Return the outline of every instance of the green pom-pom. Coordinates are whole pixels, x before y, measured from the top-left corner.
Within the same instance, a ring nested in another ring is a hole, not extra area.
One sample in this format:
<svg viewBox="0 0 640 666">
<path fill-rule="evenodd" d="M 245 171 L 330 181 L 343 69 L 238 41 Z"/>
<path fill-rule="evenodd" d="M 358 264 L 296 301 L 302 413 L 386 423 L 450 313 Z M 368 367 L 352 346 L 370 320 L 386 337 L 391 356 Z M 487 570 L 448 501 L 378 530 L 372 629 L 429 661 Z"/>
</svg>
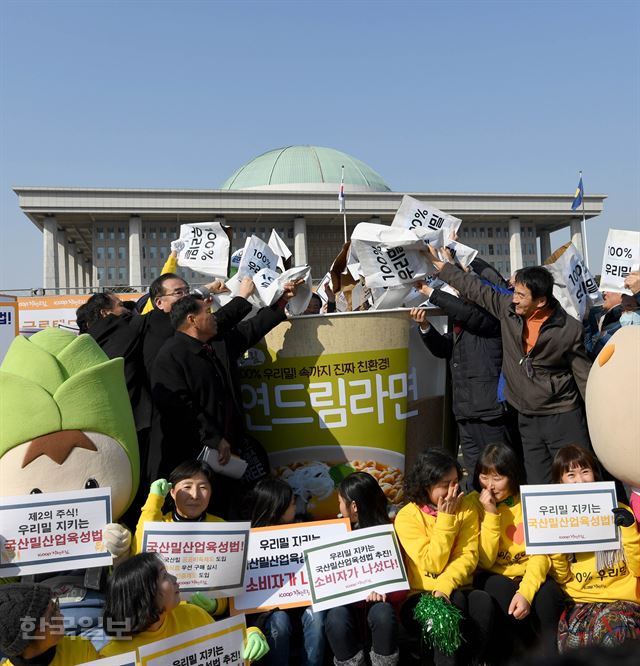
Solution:
<svg viewBox="0 0 640 666">
<path fill-rule="evenodd" d="M 414 610 L 414 619 L 421 625 L 423 640 L 432 647 L 449 656 L 453 655 L 461 645 L 462 639 L 460 628 L 460 623 L 462 619 L 462 614 L 460 610 L 440 597 L 435 597 L 429 593 L 424 593 Z"/>
</svg>

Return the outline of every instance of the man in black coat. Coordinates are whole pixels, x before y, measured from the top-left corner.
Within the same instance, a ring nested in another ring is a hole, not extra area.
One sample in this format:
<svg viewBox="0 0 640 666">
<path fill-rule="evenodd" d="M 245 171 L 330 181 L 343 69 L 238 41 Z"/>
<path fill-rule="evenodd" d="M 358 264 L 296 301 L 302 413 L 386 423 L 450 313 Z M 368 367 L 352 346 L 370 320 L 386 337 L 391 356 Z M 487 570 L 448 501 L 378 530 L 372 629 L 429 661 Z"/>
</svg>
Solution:
<svg viewBox="0 0 640 666">
<path fill-rule="evenodd" d="M 423 343 L 435 357 L 448 359 L 452 384 L 452 406 L 458 428 L 459 440 L 464 462 L 468 475 L 467 489 L 471 491 L 471 484 L 477 459 L 488 444 L 499 442 L 512 445 L 512 437 L 505 403 L 499 399 L 499 384 L 502 362 L 502 345 L 499 321 L 482 308 L 473 303 L 458 298 L 444 291 L 421 284 L 420 290 L 434 306 L 441 308 L 454 321 L 449 333 L 441 334 L 428 321 L 426 308 L 412 308 L 410 315 L 418 323 Z"/>
<path fill-rule="evenodd" d="M 283 296 L 277 304 L 263 308 L 253 317 L 246 321 L 240 321 L 251 308 L 244 299 L 235 299 L 225 307 L 225 323 L 222 330 L 207 301 L 193 295 L 187 296 L 174 303 L 171 313 L 171 320 L 176 332 L 163 346 L 154 362 L 151 373 L 152 395 L 158 414 L 152 428 L 150 471 L 158 476 L 166 476 L 178 464 L 186 459 L 197 457 L 205 445 L 218 451 L 219 461 L 223 465 L 228 462 L 232 450 L 237 450 L 244 434 L 244 420 L 237 376 L 237 361 L 247 349 L 258 342 L 267 332 L 286 319 L 285 308 L 287 302 L 295 293 L 295 285 L 289 283 Z"/>
</svg>

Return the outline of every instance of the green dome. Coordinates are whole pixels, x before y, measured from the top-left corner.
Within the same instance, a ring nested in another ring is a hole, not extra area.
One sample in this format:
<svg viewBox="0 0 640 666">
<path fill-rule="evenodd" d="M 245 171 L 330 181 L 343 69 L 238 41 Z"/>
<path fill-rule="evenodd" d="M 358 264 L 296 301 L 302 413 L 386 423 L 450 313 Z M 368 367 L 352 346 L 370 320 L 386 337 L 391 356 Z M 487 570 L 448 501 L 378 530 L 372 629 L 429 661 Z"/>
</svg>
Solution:
<svg viewBox="0 0 640 666">
<path fill-rule="evenodd" d="M 289 146 L 269 151 L 253 159 L 235 171 L 223 185 L 221 189 L 233 190 L 246 189 L 300 190 L 311 191 L 336 190 L 341 180 L 341 167 L 344 166 L 344 180 L 347 191 L 363 191 L 382 192 L 391 191 L 380 175 L 361 161 L 347 154 L 330 148 L 314 146 Z"/>
</svg>

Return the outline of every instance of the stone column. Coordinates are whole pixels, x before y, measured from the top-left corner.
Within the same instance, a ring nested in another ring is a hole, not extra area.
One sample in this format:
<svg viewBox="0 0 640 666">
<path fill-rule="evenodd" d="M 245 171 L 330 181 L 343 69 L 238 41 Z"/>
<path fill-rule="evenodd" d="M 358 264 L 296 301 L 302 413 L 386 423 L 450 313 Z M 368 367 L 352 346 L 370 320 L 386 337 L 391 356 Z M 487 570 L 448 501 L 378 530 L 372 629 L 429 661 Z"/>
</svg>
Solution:
<svg viewBox="0 0 640 666">
<path fill-rule="evenodd" d="M 540 231 L 539 235 L 540 241 L 540 262 L 541 264 L 551 255 L 552 251 L 551 249 L 550 232 L 544 231 Z"/>
<path fill-rule="evenodd" d="M 44 218 L 43 223 L 43 287 L 46 289 L 53 289 L 58 287 L 58 272 L 57 249 L 57 224 L 55 216 Z"/>
<path fill-rule="evenodd" d="M 90 258 L 85 258 L 82 265 L 83 273 L 83 286 L 86 292 L 91 286 L 91 268 L 92 262 Z"/>
<path fill-rule="evenodd" d="M 74 242 L 69 242 L 67 247 L 68 265 L 68 288 L 71 293 L 75 293 L 78 284 L 77 279 L 77 264 L 76 247 Z"/>
<path fill-rule="evenodd" d="M 570 223 L 570 229 L 571 241 L 578 251 L 586 260 L 584 247 L 583 240 L 581 219 L 572 219 Z"/>
<path fill-rule="evenodd" d="M 66 232 L 62 229 L 58 228 L 57 231 L 57 248 L 56 246 L 58 264 L 57 269 L 57 273 L 58 285 L 61 290 L 66 290 L 68 286 L 67 248 Z"/>
<path fill-rule="evenodd" d="M 515 217 L 509 220 L 509 238 L 510 260 L 511 273 L 523 267 L 521 236 L 521 230 L 519 218 Z"/>
<path fill-rule="evenodd" d="M 131 216 L 129 220 L 129 284 L 136 287 L 142 286 L 142 256 L 141 247 L 142 237 L 141 218 L 138 216 Z"/>
<path fill-rule="evenodd" d="M 308 262 L 307 241 L 306 226 L 306 221 L 304 217 L 296 217 L 294 220 L 294 260 L 296 266 L 306 265 Z"/>
</svg>

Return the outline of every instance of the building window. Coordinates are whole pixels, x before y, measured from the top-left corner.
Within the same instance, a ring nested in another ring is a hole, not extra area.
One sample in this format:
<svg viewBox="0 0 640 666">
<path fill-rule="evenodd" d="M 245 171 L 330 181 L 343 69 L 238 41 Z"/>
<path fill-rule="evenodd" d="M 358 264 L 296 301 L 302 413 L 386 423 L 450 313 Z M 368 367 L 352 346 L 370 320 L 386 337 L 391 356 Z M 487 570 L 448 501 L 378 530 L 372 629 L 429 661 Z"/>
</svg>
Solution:
<svg viewBox="0 0 640 666">
<path fill-rule="evenodd" d="M 155 267 L 151 267 L 150 270 L 150 276 L 151 280 L 153 280 L 158 276 L 157 273 L 157 268 Z"/>
<path fill-rule="evenodd" d="M 488 251 L 489 255 L 494 255 L 494 246 L 493 244 L 489 244 L 488 247 Z"/>
<path fill-rule="evenodd" d="M 142 276 L 145 281 L 147 277 L 147 270 L 146 266 L 143 266 L 143 274 Z"/>
<path fill-rule="evenodd" d="M 105 252 L 105 248 L 102 246 L 97 246 L 96 249 L 96 259 L 99 260 L 104 260 Z"/>
<path fill-rule="evenodd" d="M 499 227 L 496 231 L 496 236 L 497 238 L 501 238 L 502 236 L 502 231 Z"/>
<path fill-rule="evenodd" d="M 121 240 L 125 240 L 126 238 L 126 232 L 124 227 L 118 227 L 118 238 Z"/>
<path fill-rule="evenodd" d="M 97 270 L 97 278 L 99 281 L 103 281 L 105 276 L 105 269 L 102 267 L 98 267 Z"/>
<path fill-rule="evenodd" d="M 108 237 L 110 240 L 114 240 L 115 238 L 115 230 L 113 226 L 109 226 L 111 227 L 108 227 Z"/>
<path fill-rule="evenodd" d="M 96 230 L 96 235 L 97 239 L 102 240 L 104 240 L 105 235 L 104 232 L 104 228 L 102 227 L 97 227 Z"/>
<path fill-rule="evenodd" d="M 157 257 L 157 247 L 155 246 L 150 246 L 149 249 L 149 258 L 152 259 L 156 259 Z"/>
<path fill-rule="evenodd" d="M 110 285 L 111 284 L 112 284 L 114 280 L 114 271 L 113 267 L 108 267 L 107 270 L 107 279 Z"/>
<path fill-rule="evenodd" d="M 107 246 L 107 259 L 110 260 L 114 260 L 115 258 L 115 249 L 113 246 L 109 246 L 108 248 Z"/>
<path fill-rule="evenodd" d="M 161 246 L 160 248 L 159 255 L 160 259 L 165 260 L 167 255 L 167 250 L 165 246 Z"/>
<path fill-rule="evenodd" d="M 127 278 L 126 274 L 127 270 L 123 267 L 119 267 L 121 268 L 118 268 L 118 280 L 121 284 L 122 283 L 126 282 Z"/>
<path fill-rule="evenodd" d="M 491 227 L 490 226 L 487 230 L 487 234 L 488 238 L 493 238 L 493 228 Z"/>
<path fill-rule="evenodd" d="M 485 228 L 483 227 L 482 226 L 479 230 L 479 234 L 480 238 L 484 238 L 485 236 Z"/>
<path fill-rule="evenodd" d="M 155 227 L 151 227 L 150 226 L 148 235 L 150 239 L 155 240 L 156 240 L 156 231 Z"/>
<path fill-rule="evenodd" d="M 472 227 L 471 234 L 472 238 L 477 238 L 477 231 L 475 227 L 473 229 Z"/>
<path fill-rule="evenodd" d="M 118 249 L 118 259 L 121 260 L 125 260 L 126 256 L 126 248 L 123 246 L 119 246 Z"/>
<path fill-rule="evenodd" d="M 167 238 L 167 232 L 166 227 L 160 227 L 160 238 L 164 240 L 168 239 Z"/>
</svg>

